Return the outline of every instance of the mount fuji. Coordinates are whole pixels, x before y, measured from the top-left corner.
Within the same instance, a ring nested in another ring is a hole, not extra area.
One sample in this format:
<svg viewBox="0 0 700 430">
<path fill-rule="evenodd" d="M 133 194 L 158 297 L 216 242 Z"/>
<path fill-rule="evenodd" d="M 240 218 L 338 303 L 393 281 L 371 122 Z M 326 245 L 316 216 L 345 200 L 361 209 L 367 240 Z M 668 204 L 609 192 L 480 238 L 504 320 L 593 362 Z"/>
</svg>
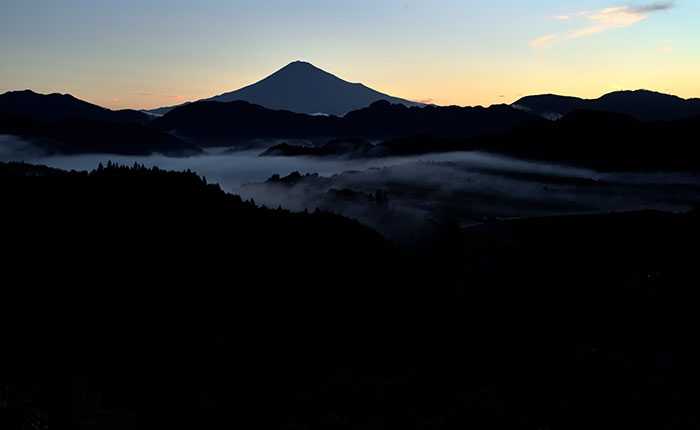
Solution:
<svg viewBox="0 0 700 430">
<path fill-rule="evenodd" d="M 342 116 L 351 111 L 367 107 L 375 101 L 386 100 L 393 104 L 402 104 L 406 106 L 425 106 L 424 104 L 390 96 L 358 83 L 347 82 L 307 62 L 295 61 L 260 81 L 235 91 L 229 92 L 199 101 L 216 101 L 221 102 L 244 101 L 276 110 L 287 110 L 298 113 L 313 114 L 324 114 Z M 145 111 L 153 114 L 162 115 L 179 106 L 171 106 Z"/>
</svg>

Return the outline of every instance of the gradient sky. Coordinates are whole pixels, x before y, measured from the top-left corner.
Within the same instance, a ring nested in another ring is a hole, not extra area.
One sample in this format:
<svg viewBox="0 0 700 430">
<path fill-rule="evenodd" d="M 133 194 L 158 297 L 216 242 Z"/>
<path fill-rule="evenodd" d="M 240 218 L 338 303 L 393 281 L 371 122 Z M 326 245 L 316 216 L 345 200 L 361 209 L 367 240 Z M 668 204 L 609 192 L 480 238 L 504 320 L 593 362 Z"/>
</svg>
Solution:
<svg viewBox="0 0 700 430">
<path fill-rule="evenodd" d="M 510 103 L 527 94 L 554 93 L 593 98 L 617 89 L 648 89 L 675 94 L 687 98 L 700 96 L 700 0 L 626 2 L 614 0 L 486 0 L 293 0 L 0 0 L 0 92 L 29 88 L 41 93 L 62 92 L 110 108 L 153 108 L 216 95 L 256 82 L 294 60 L 305 60 L 350 82 L 358 82 L 394 96 L 440 104 L 483 105 Z"/>
</svg>

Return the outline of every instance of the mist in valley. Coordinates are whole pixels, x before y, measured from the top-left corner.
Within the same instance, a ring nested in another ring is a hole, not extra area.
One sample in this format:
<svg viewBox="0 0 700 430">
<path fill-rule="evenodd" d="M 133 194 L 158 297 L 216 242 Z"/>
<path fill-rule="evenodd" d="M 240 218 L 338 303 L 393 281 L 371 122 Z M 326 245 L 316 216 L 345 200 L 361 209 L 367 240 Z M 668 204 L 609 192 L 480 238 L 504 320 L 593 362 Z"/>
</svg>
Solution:
<svg viewBox="0 0 700 430">
<path fill-rule="evenodd" d="M 466 228 L 488 219 L 627 211 L 650 209 L 684 213 L 700 200 L 700 175 L 693 173 L 640 173 L 598 172 L 593 170 L 547 163 L 521 160 L 480 152 L 461 152 L 398 157 L 347 159 L 312 157 L 259 156 L 261 149 L 234 151 L 223 148 L 209 148 L 204 155 L 182 158 L 159 155 L 137 156 L 94 154 L 63 156 L 49 156 L 26 150 L 26 143 L 10 136 L 0 136 L 0 160 L 5 161 L 22 161 L 68 170 L 91 170 L 109 161 L 123 165 L 141 164 L 176 171 L 192 170 L 212 183 L 218 183 L 222 189 L 271 208 L 280 207 L 295 211 L 322 209 L 346 215 L 372 227 L 399 244 L 410 247 L 421 241 L 422 236 L 450 221 Z"/>
</svg>

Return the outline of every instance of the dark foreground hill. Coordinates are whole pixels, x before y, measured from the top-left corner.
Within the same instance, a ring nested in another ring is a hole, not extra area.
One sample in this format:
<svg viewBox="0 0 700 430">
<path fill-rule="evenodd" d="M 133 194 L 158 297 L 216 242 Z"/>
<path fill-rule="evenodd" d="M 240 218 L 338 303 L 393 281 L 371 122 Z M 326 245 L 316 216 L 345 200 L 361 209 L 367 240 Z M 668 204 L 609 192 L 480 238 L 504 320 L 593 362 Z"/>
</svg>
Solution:
<svg viewBox="0 0 700 430">
<path fill-rule="evenodd" d="M 535 114 L 551 119 L 555 119 L 578 110 L 586 110 L 625 114 L 642 121 L 665 121 L 681 119 L 700 115 L 700 99 L 683 99 L 676 96 L 645 90 L 637 90 L 635 91 L 618 91 L 604 95 L 597 99 L 586 99 L 548 94 L 542 95 L 526 96 L 513 103 L 513 106 L 524 109 Z"/>
<path fill-rule="evenodd" d="M 105 121 L 126 124 L 132 123 L 145 124 L 151 120 L 151 116 L 142 112 L 129 109 L 114 111 L 80 100 L 69 94 L 39 94 L 29 90 L 11 91 L 0 95 L 0 113 L 27 117 L 44 122 L 59 122 L 76 118 L 90 120 Z"/>
<path fill-rule="evenodd" d="M 0 165 L 0 190 L 5 248 L 0 369 L 0 427 L 149 429 L 245 427 L 262 428 L 688 428 L 698 422 L 698 346 L 692 341 L 697 323 L 697 271 L 692 251 L 700 239 L 697 214 L 638 213 L 491 222 L 470 230 L 444 225 L 416 258 L 405 256 L 373 231 L 349 219 L 326 213 L 292 213 L 262 208 L 225 193 L 192 173 L 109 165 L 91 172 L 70 172 L 17 163 Z"/>
</svg>

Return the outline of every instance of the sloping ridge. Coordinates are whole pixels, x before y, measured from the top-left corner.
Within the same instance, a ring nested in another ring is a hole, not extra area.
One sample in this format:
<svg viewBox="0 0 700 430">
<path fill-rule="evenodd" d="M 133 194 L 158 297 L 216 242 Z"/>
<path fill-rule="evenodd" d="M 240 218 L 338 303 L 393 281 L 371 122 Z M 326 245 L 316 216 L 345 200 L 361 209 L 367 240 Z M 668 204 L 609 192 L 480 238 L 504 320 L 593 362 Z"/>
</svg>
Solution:
<svg viewBox="0 0 700 430">
<path fill-rule="evenodd" d="M 106 153 L 128 155 L 147 155 L 155 152 L 172 156 L 186 156 L 202 153 L 201 149 L 191 143 L 186 143 L 175 137 L 145 126 L 151 119 L 150 115 L 133 110 L 125 110 L 113 111 L 84 101 L 67 94 L 39 94 L 29 90 L 8 92 L 0 96 L 0 134 L 8 134 L 24 138 L 20 152 L 26 150 L 33 152 L 37 149 L 49 154 Z"/>
<path fill-rule="evenodd" d="M 198 102 L 177 108 L 150 123 L 153 128 L 195 140 L 200 145 L 219 146 L 252 139 L 285 139 L 294 138 L 327 140 L 338 137 L 358 137 L 372 139 L 383 139 L 409 136 L 415 134 L 431 134 L 441 137 L 465 138 L 487 133 L 503 132 L 537 117 L 505 105 L 495 105 L 488 108 L 478 107 L 407 107 L 401 104 L 391 104 L 384 99 L 373 103 L 368 107 L 353 111 L 342 117 L 332 116 L 316 116 L 283 110 L 274 110 L 243 101 L 238 101 L 223 103 L 211 101 Z"/>
<path fill-rule="evenodd" d="M 287 110 L 298 113 L 313 114 L 325 114 L 341 116 L 351 111 L 367 107 L 374 102 L 380 100 L 386 100 L 394 104 L 402 104 L 406 106 L 425 106 L 424 104 L 390 96 L 372 89 L 360 83 L 350 83 L 314 66 L 307 62 L 295 61 L 262 80 L 238 90 L 226 93 L 199 101 L 216 101 L 220 102 L 243 101 L 263 106 L 269 109 L 280 110 Z M 177 106 L 157 109 L 148 112 L 158 114 L 164 114 Z"/>
<path fill-rule="evenodd" d="M 0 113 L 22 116 L 49 123 L 60 122 L 70 119 L 81 118 L 81 119 L 106 121 L 125 124 L 134 123 L 144 124 L 150 121 L 150 117 L 146 113 L 128 109 L 115 111 L 98 106 L 76 98 L 69 94 L 39 94 L 29 90 L 11 91 L 0 95 Z"/>
<path fill-rule="evenodd" d="M 635 91 L 620 91 L 609 93 L 597 99 L 586 99 L 548 94 L 523 97 L 511 105 L 516 108 L 522 109 L 549 119 L 556 119 L 578 110 L 587 110 L 626 114 L 642 121 L 666 121 L 687 118 L 700 115 L 700 99 L 684 99 L 676 96 L 645 90 L 637 90 Z"/>
</svg>

